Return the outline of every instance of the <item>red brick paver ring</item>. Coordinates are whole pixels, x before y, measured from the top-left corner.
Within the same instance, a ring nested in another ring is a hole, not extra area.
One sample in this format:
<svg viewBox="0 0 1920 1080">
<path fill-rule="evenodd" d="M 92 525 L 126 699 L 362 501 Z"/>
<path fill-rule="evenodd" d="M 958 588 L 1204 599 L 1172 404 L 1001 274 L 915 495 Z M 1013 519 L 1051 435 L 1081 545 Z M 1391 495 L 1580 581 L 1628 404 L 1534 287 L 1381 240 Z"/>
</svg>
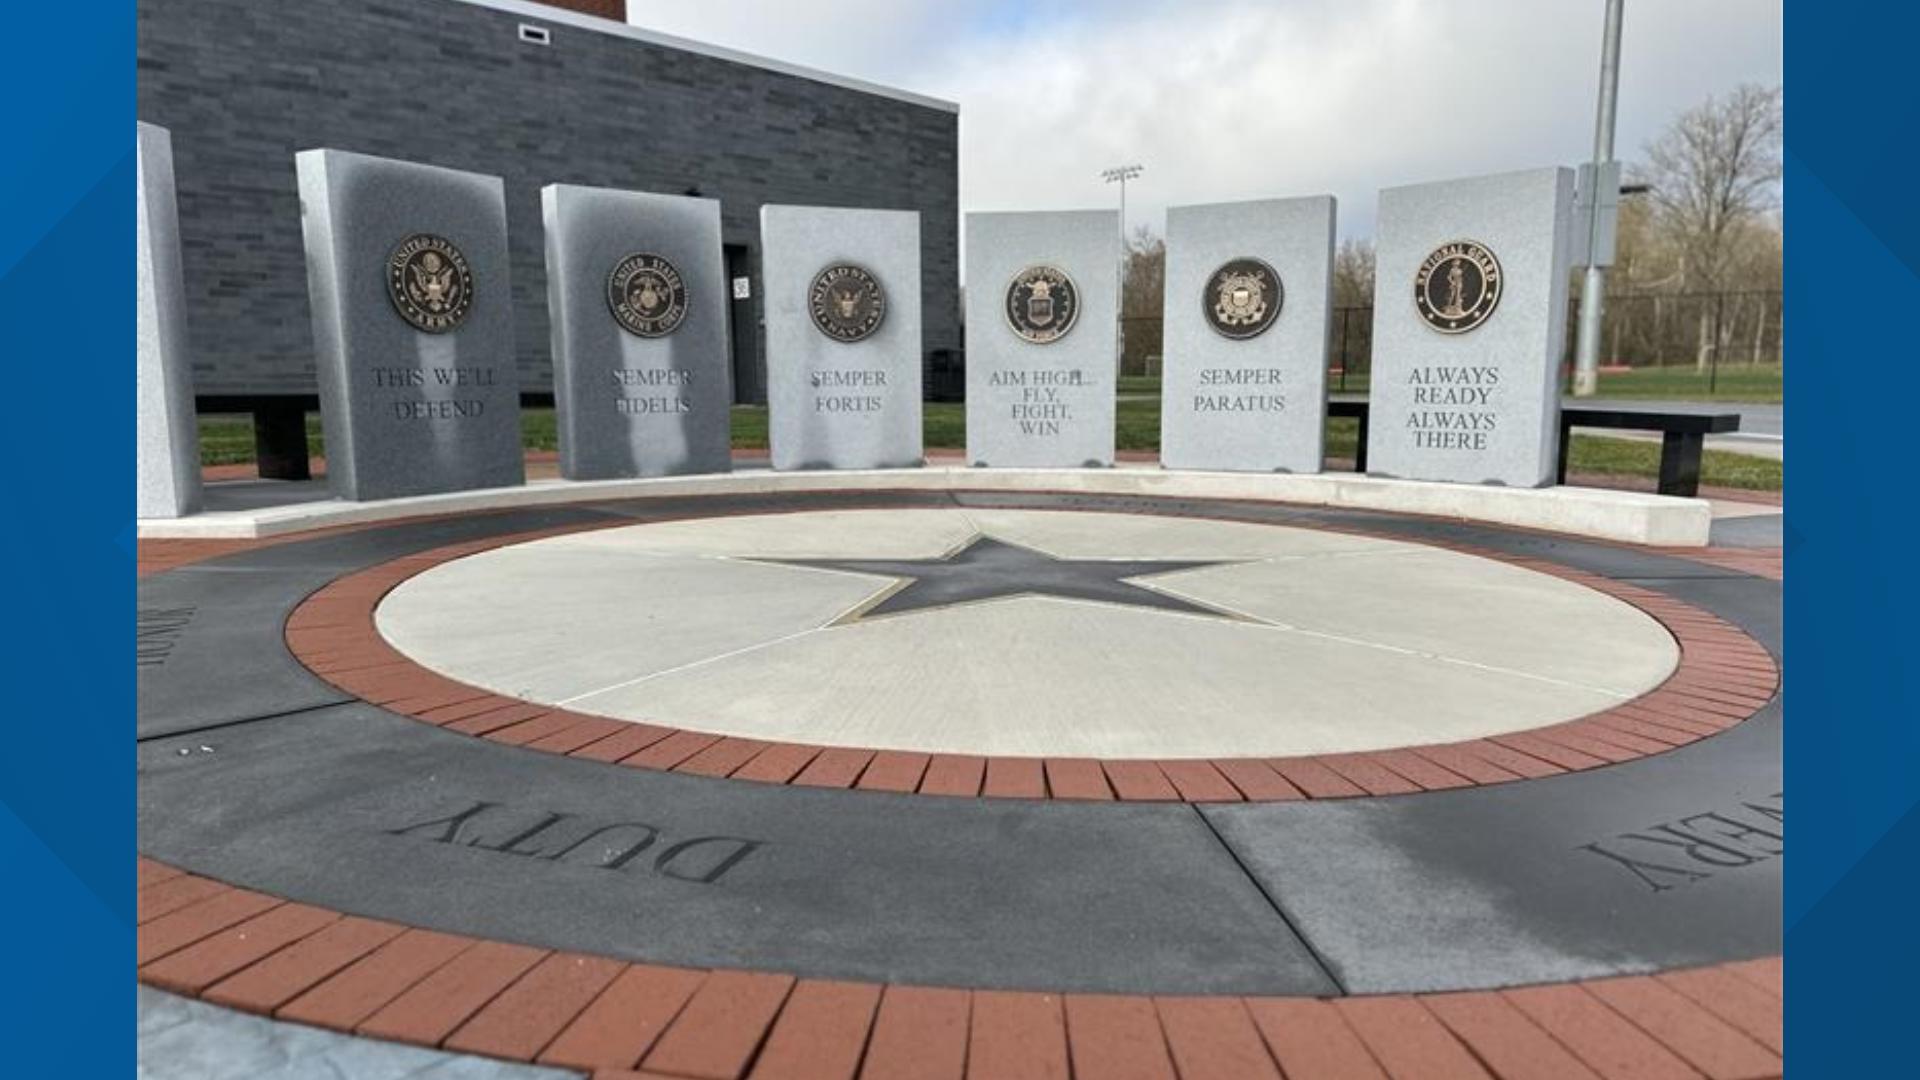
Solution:
<svg viewBox="0 0 1920 1080">
<path fill-rule="evenodd" d="M 143 858 L 137 862 L 137 969 L 140 982 L 278 1019 L 419 1045 L 592 1072 L 596 1079 L 838 1077 L 847 1080 L 993 1080 L 1009 1077 L 1385 1080 L 1390 1077 L 1778 1077 L 1782 1074 L 1783 966 L 1780 956 L 1653 974 L 1486 991 L 1346 997 L 1162 996 L 968 990 L 816 979 L 778 973 L 659 966 L 468 937 L 356 916 L 234 887 Z"/>
<path fill-rule="evenodd" d="M 1098 800 L 1215 802 L 1382 796 L 1510 782 L 1605 766 L 1657 754 L 1723 731 L 1752 715 L 1774 698 L 1779 670 L 1767 650 L 1730 622 L 1665 594 L 1538 559 L 1473 546 L 1423 540 L 1418 543 L 1503 562 L 1574 582 L 1637 607 L 1664 626 L 1680 646 L 1680 661 L 1663 684 L 1636 699 L 1581 718 L 1535 729 L 1456 742 L 1313 756 L 1154 760 L 979 756 L 819 746 L 752 739 L 600 717 L 500 695 L 432 672 L 387 643 L 375 626 L 374 611 L 387 593 L 412 576 L 458 558 L 548 537 L 633 523 L 598 522 L 493 537 L 433 549 L 343 576 L 317 591 L 293 611 L 285 627 L 291 652 L 318 677 L 371 704 L 453 731 L 511 745 L 607 763 L 756 782 L 931 795 Z M 1325 531 L 1408 541 L 1365 530 L 1321 527 Z"/>
</svg>

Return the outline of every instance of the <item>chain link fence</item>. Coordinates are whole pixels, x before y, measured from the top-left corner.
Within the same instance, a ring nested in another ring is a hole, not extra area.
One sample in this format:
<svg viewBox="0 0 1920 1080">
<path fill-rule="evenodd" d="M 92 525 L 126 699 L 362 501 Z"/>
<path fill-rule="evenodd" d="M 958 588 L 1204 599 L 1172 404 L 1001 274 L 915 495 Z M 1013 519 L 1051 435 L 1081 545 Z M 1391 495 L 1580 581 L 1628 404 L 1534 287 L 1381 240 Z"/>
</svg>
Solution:
<svg viewBox="0 0 1920 1080">
<path fill-rule="evenodd" d="M 1721 367 L 1783 365 L 1783 294 L 1776 289 L 1703 293 L 1649 293 L 1608 295 L 1602 330 L 1601 362 L 1607 369 L 1692 368 L 1712 378 Z M 1371 367 L 1373 307 L 1363 305 L 1335 307 L 1329 325 L 1329 390 L 1336 393 L 1364 391 Z M 1163 321 L 1160 316 L 1130 316 L 1122 319 L 1122 376 L 1157 377 L 1161 374 Z M 1564 364 L 1573 364 L 1579 300 L 1571 298 Z"/>
</svg>

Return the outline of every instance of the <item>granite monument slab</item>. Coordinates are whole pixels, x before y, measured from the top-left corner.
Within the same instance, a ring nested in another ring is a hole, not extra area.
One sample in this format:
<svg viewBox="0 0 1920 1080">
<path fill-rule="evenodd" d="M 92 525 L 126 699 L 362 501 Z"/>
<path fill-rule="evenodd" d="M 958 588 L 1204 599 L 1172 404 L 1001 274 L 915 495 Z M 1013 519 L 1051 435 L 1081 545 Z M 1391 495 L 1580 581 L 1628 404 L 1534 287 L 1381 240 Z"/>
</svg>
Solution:
<svg viewBox="0 0 1920 1080">
<path fill-rule="evenodd" d="M 1389 189 L 1381 193 L 1378 220 L 1368 472 L 1379 476 L 1524 487 L 1547 486 L 1555 477 L 1561 362 L 1566 342 L 1573 171 L 1564 168 L 1548 168 Z"/>
<path fill-rule="evenodd" d="M 1331 195 L 1169 208 L 1167 215 L 1166 277 L 1163 314 L 1162 464 L 1167 468 L 1267 472 L 1317 472 L 1322 468 L 1335 201 Z"/>
<path fill-rule="evenodd" d="M 974 466 L 1027 467 L 1107 467 L 1113 465 L 1117 357 L 1118 215 L 1111 211 L 971 213 L 966 216 L 967 460 Z"/>
<path fill-rule="evenodd" d="M 923 464 L 920 224 L 918 212 L 769 205 L 761 207 L 761 228 L 771 457 L 774 469 L 860 469 L 910 467 Z"/>
<path fill-rule="evenodd" d="M 730 410 L 729 294 L 722 260 L 720 203 L 713 199 L 556 184 L 542 190 L 556 413 L 562 476 L 581 480 L 723 472 L 731 469 Z"/>
<path fill-rule="evenodd" d="M 330 489 L 340 499 L 365 500 L 521 484 L 523 473 L 503 183 L 498 177 L 321 148 L 296 155 Z"/>
<path fill-rule="evenodd" d="M 201 508 L 202 490 L 192 373 L 186 324 L 186 308 L 170 132 L 154 125 L 137 122 L 137 372 L 137 517 L 170 518 L 194 514 Z"/>
</svg>

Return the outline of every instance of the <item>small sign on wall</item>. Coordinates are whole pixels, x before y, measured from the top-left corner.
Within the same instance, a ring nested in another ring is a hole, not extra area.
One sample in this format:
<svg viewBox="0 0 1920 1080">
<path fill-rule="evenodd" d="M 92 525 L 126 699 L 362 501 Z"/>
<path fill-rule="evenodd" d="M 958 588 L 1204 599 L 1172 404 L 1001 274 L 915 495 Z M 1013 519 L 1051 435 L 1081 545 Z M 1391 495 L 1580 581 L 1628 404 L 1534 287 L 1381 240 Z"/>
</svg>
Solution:
<svg viewBox="0 0 1920 1080">
<path fill-rule="evenodd" d="M 732 299 L 737 300 L 745 300 L 751 298 L 751 289 L 750 278 L 745 276 L 731 278 Z"/>
</svg>

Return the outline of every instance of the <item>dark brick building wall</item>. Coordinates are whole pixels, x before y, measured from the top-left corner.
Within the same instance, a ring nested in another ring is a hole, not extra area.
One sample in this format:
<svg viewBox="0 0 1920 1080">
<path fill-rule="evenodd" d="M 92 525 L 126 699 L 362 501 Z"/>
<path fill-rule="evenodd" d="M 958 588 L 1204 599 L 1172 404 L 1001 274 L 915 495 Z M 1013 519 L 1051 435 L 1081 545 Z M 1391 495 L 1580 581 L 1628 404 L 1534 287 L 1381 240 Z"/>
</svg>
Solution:
<svg viewBox="0 0 1920 1080">
<path fill-rule="evenodd" d="M 138 116 L 172 131 L 196 386 L 199 395 L 308 394 L 316 388 L 293 154 L 325 146 L 499 175 L 505 179 L 522 390 L 551 389 L 539 188 L 562 181 L 674 194 L 692 190 L 722 200 L 726 244 L 746 245 L 758 320 L 758 212 L 764 202 L 920 210 L 922 216 L 925 349 L 958 348 L 957 115 L 949 109 L 657 44 L 555 18 L 446 0 L 138 0 Z M 549 46 L 520 41 L 523 22 L 550 27 Z"/>
<path fill-rule="evenodd" d="M 623 22 L 626 20 L 626 0 L 535 0 L 550 6 L 562 8 Z"/>
</svg>

